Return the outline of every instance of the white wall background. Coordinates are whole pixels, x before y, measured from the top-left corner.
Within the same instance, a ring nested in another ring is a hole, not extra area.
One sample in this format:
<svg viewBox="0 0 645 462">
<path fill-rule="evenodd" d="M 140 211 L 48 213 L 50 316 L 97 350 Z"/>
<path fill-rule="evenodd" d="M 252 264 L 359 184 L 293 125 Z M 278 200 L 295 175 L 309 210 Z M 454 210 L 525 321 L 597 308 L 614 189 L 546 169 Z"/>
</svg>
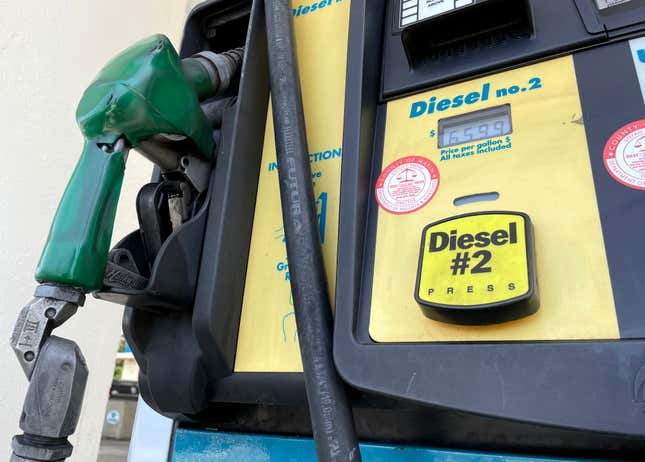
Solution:
<svg viewBox="0 0 645 462">
<path fill-rule="evenodd" d="M 18 421 L 27 382 L 9 346 L 9 339 L 16 315 L 22 306 L 31 299 L 35 285 L 33 274 L 57 204 L 82 148 L 82 138 L 76 126 L 74 117 L 76 105 L 84 89 L 104 63 L 114 55 L 140 38 L 159 32 L 165 33 L 178 45 L 186 8 L 186 0 L 38 0 L 32 1 L 0 0 L 0 156 L 2 163 L 0 170 L 0 460 L 9 460 L 11 436 L 18 431 Z M 90 373 L 82 416 L 72 443 L 75 447 L 73 462 L 90 462 L 96 460 L 102 424 L 120 331 L 122 307 L 90 298 L 84 307 L 56 333 L 74 340 L 79 344 L 88 362 Z M 125 184 L 118 212 L 115 239 L 137 227 L 134 200 L 137 189 L 149 179 L 151 169 L 147 161 L 133 153 L 128 161 Z"/>
</svg>

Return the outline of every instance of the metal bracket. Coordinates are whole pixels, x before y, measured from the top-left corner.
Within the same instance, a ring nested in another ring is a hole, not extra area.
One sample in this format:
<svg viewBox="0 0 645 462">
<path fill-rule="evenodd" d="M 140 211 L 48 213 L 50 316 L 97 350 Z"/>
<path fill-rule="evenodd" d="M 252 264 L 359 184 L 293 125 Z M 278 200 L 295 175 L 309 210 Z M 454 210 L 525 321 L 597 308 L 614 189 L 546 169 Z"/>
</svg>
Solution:
<svg viewBox="0 0 645 462">
<path fill-rule="evenodd" d="M 76 429 L 82 405 L 88 374 L 88 369 L 83 355 L 75 342 L 55 336 L 51 336 L 45 340 L 34 368 L 25 399 L 19 425 L 25 434 L 13 436 L 12 445 L 13 453 L 11 461 L 61 461 L 70 456 L 73 448 L 67 439 Z"/>
<path fill-rule="evenodd" d="M 61 325 L 77 312 L 78 304 L 46 297 L 37 297 L 24 307 L 19 314 L 11 339 L 11 345 L 27 378 L 31 379 L 35 364 L 41 350 L 42 345 L 53 329 Z"/>
</svg>

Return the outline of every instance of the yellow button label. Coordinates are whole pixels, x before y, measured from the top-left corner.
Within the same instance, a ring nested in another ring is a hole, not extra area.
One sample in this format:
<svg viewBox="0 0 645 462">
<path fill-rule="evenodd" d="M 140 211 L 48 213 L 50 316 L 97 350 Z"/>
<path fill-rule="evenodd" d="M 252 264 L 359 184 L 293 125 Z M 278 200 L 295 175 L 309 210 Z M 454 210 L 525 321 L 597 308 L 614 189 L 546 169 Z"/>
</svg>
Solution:
<svg viewBox="0 0 645 462">
<path fill-rule="evenodd" d="M 504 304 L 529 295 L 532 291 L 532 274 L 530 221 L 526 215 L 512 212 L 485 212 L 450 218 L 427 226 L 423 232 L 416 293 L 417 301 L 422 304 L 469 308 L 500 303 Z"/>
</svg>

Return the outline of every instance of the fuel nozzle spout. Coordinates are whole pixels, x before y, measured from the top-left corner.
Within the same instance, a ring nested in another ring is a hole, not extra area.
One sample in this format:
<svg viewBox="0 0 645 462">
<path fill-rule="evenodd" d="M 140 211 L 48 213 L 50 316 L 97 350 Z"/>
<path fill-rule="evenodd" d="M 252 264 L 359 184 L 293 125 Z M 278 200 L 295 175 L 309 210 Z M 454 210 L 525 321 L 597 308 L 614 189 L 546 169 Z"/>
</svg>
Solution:
<svg viewBox="0 0 645 462">
<path fill-rule="evenodd" d="M 186 79 L 192 86 L 199 100 L 203 101 L 211 97 L 225 92 L 240 70 L 244 52 L 244 48 L 240 47 L 221 53 L 215 53 L 211 51 L 203 51 L 181 61 L 181 65 L 182 71 Z"/>
</svg>

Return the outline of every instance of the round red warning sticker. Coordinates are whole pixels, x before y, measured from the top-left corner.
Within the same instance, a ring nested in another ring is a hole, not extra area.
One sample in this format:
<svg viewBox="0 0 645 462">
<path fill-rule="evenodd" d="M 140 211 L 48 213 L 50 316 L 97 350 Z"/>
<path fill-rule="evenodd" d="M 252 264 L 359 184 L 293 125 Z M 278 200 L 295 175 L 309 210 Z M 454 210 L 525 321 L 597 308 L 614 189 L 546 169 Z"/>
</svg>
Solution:
<svg viewBox="0 0 645 462">
<path fill-rule="evenodd" d="M 434 196 L 439 186 L 440 177 L 438 168 L 431 160 L 418 156 L 409 156 L 394 161 L 383 170 L 376 183 L 375 193 L 377 201 L 384 210 L 394 214 L 406 214 L 418 210 L 427 204 Z"/>
<path fill-rule="evenodd" d="M 607 170 L 613 178 L 624 185 L 634 189 L 645 190 L 645 119 L 630 123 L 617 131 L 611 136 L 606 145 L 604 151 L 604 163 Z"/>
</svg>

